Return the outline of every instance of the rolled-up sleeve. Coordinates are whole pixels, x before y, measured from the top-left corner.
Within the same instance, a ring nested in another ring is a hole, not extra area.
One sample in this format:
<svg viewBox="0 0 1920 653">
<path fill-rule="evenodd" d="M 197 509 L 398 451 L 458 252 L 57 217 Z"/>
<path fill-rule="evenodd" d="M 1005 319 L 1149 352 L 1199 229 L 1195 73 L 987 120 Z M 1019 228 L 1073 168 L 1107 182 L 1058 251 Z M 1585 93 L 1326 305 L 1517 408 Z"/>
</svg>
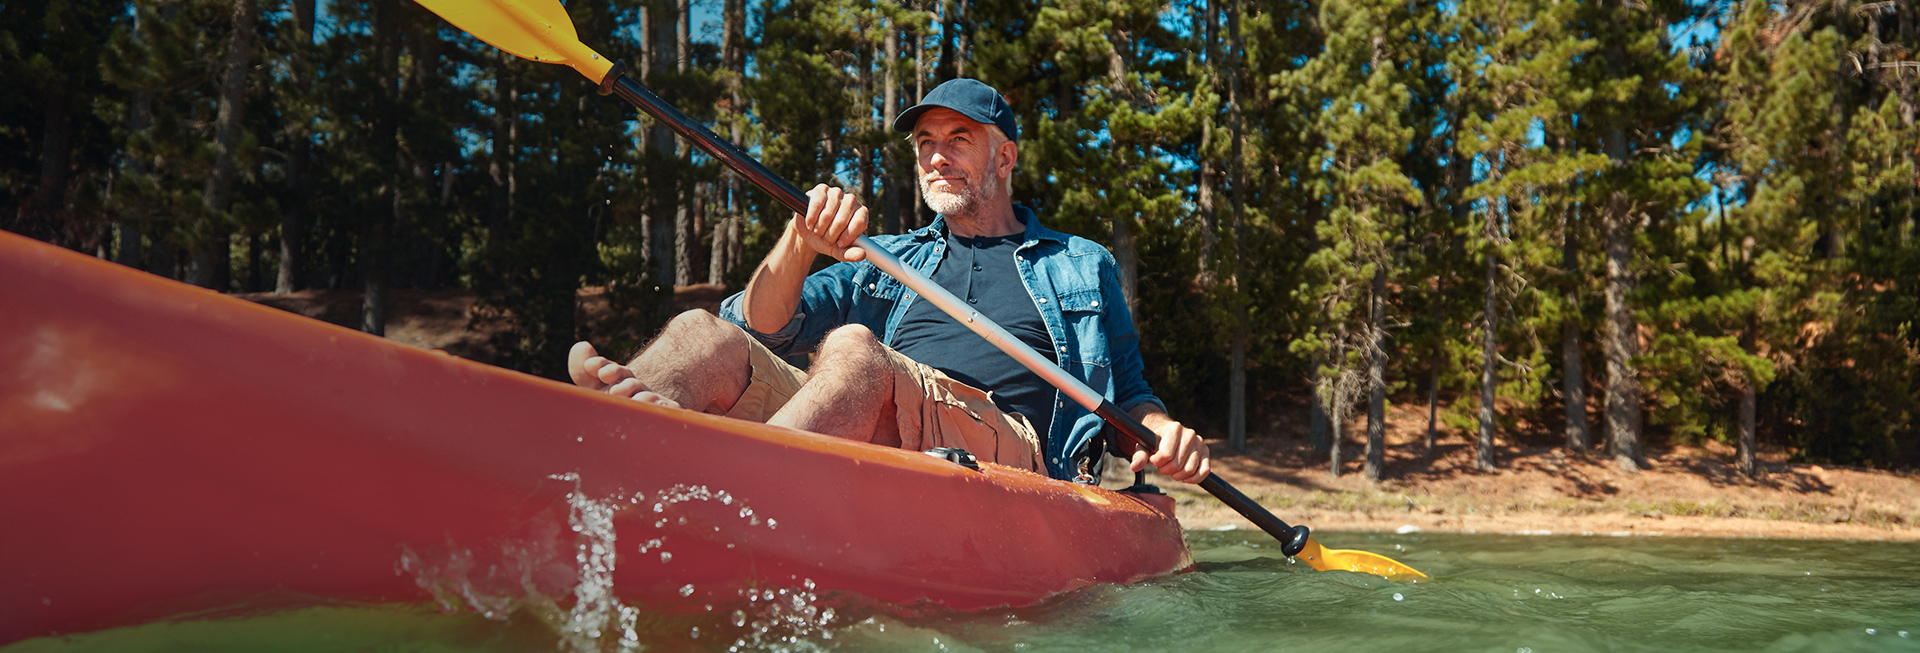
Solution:
<svg viewBox="0 0 1920 653">
<path fill-rule="evenodd" d="M 720 309 L 720 317 L 737 325 L 776 354 L 783 356 L 812 352 L 830 331 L 849 322 L 857 292 L 854 282 L 860 264 L 841 262 L 808 276 L 803 285 L 800 303 L 791 319 L 780 329 L 772 333 L 761 333 L 748 326 L 744 314 L 744 290 L 723 300 Z"/>
</svg>

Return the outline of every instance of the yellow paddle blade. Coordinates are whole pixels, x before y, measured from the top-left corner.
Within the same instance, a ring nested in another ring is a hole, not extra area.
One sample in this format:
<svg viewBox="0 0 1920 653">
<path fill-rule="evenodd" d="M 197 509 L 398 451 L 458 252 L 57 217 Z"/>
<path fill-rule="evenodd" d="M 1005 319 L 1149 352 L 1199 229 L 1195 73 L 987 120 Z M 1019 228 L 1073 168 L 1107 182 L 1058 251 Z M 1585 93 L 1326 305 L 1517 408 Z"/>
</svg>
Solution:
<svg viewBox="0 0 1920 653">
<path fill-rule="evenodd" d="M 569 15 L 558 0 L 417 0 L 422 6 L 439 15 L 453 25 L 510 54 L 539 62 L 564 64 L 572 67 L 596 84 L 602 82 L 613 63 L 579 41 Z"/>
<path fill-rule="evenodd" d="M 1386 578 L 1409 577 L 1428 578 L 1425 574 L 1409 566 L 1382 555 L 1356 550 L 1326 549 L 1310 536 L 1305 547 L 1294 557 L 1318 571 L 1342 570 L 1376 575 Z"/>
</svg>

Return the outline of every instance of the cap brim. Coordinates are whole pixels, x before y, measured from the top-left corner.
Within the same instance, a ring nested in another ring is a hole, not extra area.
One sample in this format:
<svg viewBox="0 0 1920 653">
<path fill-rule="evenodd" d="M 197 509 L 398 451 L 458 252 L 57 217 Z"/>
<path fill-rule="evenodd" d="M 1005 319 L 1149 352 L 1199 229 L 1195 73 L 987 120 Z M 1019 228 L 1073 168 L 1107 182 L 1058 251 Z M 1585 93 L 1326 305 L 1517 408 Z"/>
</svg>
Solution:
<svg viewBox="0 0 1920 653">
<path fill-rule="evenodd" d="M 918 118 L 926 112 L 941 105 L 923 104 L 917 104 L 898 115 L 892 126 L 893 132 L 904 134 L 912 133 L 914 126 L 917 122 Z"/>
</svg>

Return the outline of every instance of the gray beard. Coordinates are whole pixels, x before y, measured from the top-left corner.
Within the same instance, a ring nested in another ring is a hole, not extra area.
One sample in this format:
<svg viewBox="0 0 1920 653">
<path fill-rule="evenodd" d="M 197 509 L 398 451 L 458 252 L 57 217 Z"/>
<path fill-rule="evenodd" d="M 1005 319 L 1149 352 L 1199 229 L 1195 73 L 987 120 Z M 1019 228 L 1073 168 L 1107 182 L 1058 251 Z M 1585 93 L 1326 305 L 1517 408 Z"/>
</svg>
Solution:
<svg viewBox="0 0 1920 653">
<path fill-rule="evenodd" d="M 968 185 L 957 192 L 937 191 L 931 187 L 930 183 L 923 177 L 919 181 L 923 197 L 928 206 L 937 213 L 948 216 L 970 216 L 995 194 L 988 189 L 975 185 L 970 178 Z"/>
</svg>

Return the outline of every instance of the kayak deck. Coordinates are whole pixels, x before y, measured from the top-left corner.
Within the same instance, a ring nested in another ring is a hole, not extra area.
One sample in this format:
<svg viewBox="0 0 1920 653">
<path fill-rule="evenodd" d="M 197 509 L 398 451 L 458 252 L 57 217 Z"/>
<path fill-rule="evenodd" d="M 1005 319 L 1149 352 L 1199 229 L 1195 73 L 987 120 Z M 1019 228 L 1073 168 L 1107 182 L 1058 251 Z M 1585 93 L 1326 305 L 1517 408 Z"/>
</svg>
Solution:
<svg viewBox="0 0 1920 653">
<path fill-rule="evenodd" d="M 192 287 L 0 232 L 0 498 L 0 641 L 120 625 L 272 591 L 367 603 L 466 598 L 484 613 L 488 591 L 533 591 L 568 602 L 588 582 L 605 584 L 623 600 L 670 612 L 735 600 L 747 589 L 815 586 L 895 603 L 929 602 L 963 610 L 1027 604 L 1095 583 L 1128 583 L 1192 567 L 1170 502 L 1057 481 L 988 463 L 975 472 L 932 456 L 628 401 L 399 344 Z"/>
</svg>

